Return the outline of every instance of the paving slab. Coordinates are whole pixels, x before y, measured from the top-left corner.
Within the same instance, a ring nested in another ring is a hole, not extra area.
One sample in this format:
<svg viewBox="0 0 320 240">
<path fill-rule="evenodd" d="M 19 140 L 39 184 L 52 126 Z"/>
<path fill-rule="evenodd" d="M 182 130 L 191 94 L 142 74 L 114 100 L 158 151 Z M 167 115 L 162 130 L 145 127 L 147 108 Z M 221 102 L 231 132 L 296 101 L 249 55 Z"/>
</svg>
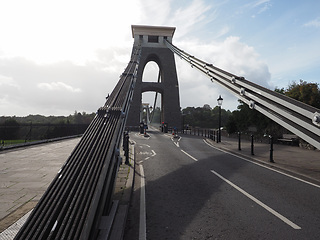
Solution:
<svg viewBox="0 0 320 240">
<path fill-rule="evenodd" d="M 25 220 L 27 216 L 35 206 L 61 167 L 67 159 L 78 142 L 80 138 L 75 139 L 65 140 L 60 142 L 44 144 L 48 146 L 38 145 L 22 149 L 21 148 L 0 153 L 0 240 L 13 239 Z M 121 152 L 122 158 L 122 163 L 119 167 L 113 199 L 118 200 L 122 209 L 126 209 L 126 211 L 122 211 L 121 217 L 117 217 L 116 225 L 122 225 L 113 227 L 118 230 L 117 234 L 122 235 L 123 227 L 126 220 L 127 211 L 131 196 L 134 173 L 134 158 L 133 145 L 131 145 L 129 154 L 130 160 L 130 164 L 126 165 L 122 150 Z"/>
<path fill-rule="evenodd" d="M 23 213 L 25 214 L 31 210 L 39 200 L 48 187 L 55 176 L 61 167 L 65 162 L 80 139 L 81 138 L 76 138 L 22 148 L 7 150 L 0 152 L 0 233 L 20 218 Z M 31 204 L 27 203 L 34 202 Z"/>
</svg>

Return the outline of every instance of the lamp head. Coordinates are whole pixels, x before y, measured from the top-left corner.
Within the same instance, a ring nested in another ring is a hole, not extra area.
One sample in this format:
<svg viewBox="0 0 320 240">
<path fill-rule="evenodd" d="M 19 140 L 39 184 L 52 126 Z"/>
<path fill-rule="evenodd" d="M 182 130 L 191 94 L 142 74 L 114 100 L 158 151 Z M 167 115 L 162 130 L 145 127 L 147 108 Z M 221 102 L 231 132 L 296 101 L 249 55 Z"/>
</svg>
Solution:
<svg viewBox="0 0 320 240">
<path fill-rule="evenodd" d="M 221 94 L 217 100 L 219 106 L 221 106 L 223 101 L 223 98 L 221 96 Z"/>
</svg>

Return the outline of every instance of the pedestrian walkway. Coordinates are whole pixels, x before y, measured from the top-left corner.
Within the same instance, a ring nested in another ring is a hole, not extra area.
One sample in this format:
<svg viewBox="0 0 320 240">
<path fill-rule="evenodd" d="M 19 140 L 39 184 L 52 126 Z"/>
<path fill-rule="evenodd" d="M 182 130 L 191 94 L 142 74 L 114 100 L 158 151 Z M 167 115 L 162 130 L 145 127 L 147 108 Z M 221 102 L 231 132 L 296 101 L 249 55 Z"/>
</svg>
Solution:
<svg viewBox="0 0 320 240">
<path fill-rule="evenodd" d="M 80 138 L 73 139 L 21 148 L 10 150 L 0 152 L 0 233 L 28 212 L 34 207 L 48 187 L 49 185 L 76 145 L 79 142 Z"/>
<path fill-rule="evenodd" d="M 311 181 L 315 183 L 320 184 L 320 150 L 309 150 L 294 146 L 278 144 L 273 144 L 273 157 L 274 163 L 270 163 L 270 144 L 254 142 L 254 155 L 251 155 L 251 142 L 246 140 L 241 140 L 241 150 L 238 150 L 238 139 L 230 138 L 226 137 L 222 137 L 221 142 L 217 143 L 211 140 L 207 140 L 211 144 L 216 147 L 227 151 L 244 157 L 249 158 L 260 163 L 265 164 L 274 168 L 281 169 L 282 171 L 289 172 L 302 178 L 306 180 Z"/>
<path fill-rule="evenodd" d="M 12 150 L 0 152 L 0 240 L 12 239 L 23 224 L 28 215 L 35 206 L 54 178 L 61 167 L 67 159 L 78 142 L 80 138 L 67 140 Z M 113 235 L 121 235 L 124 228 L 127 213 L 130 200 L 134 173 L 134 154 L 133 145 L 130 146 L 129 160 L 130 164 L 126 165 L 124 156 L 122 159 L 122 163 L 119 167 L 118 175 L 115 186 L 114 199 L 119 201 L 119 212 L 121 209 L 121 216 L 116 219 L 117 228 Z"/>
</svg>

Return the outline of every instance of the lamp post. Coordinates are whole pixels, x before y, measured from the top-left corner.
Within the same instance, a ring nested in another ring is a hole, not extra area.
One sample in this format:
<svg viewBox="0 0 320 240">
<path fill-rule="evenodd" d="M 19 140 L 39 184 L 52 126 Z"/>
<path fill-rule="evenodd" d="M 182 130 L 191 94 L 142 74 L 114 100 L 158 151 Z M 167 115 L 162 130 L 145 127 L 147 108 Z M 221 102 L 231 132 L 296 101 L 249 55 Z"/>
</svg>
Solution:
<svg viewBox="0 0 320 240">
<path fill-rule="evenodd" d="M 182 132 L 184 135 L 184 128 L 185 122 L 184 124 L 185 119 L 184 119 L 186 114 L 182 111 L 182 115 L 181 113 L 182 117 Z"/>
<path fill-rule="evenodd" d="M 217 100 L 219 108 L 219 125 L 218 134 L 217 138 L 218 136 L 218 141 L 216 142 L 221 142 L 221 106 L 223 101 L 223 97 L 222 99 L 221 94 Z"/>
</svg>

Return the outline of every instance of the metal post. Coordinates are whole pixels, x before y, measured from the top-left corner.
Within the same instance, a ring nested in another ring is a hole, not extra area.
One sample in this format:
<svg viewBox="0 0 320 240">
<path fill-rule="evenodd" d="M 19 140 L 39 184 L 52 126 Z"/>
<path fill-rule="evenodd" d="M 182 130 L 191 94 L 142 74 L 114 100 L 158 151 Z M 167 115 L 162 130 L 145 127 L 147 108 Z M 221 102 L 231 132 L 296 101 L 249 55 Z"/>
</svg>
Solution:
<svg viewBox="0 0 320 240">
<path fill-rule="evenodd" d="M 218 144 L 219 140 L 219 130 L 217 130 L 216 133 L 216 141 Z"/>
<path fill-rule="evenodd" d="M 241 132 L 238 132 L 238 150 L 241 151 Z"/>
<path fill-rule="evenodd" d="M 270 137 L 270 162 L 274 163 L 273 156 L 273 138 L 270 134 L 269 139 Z"/>
<path fill-rule="evenodd" d="M 218 129 L 219 133 L 218 136 L 219 140 L 216 142 L 221 142 L 221 106 L 219 106 L 219 131 Z"/>
<path fill-rule="evenodd" d="M 185 116 L 186 115 L 182 113 L 182 132 L 184 135 L 184 124 L 185 126 L 184 122 L 185 118 L 184 120 Z"/>
<path fill-rule="evenodd" d="M 123 149 L 124 147 L 125 159 L 126 157 L 125 161 L 125 165 L 126 164 L 128 165 L 129 163 L 129 136 L 128 132 L 125 132 L 124 135 L 124 141 L 123 139 L 124 144 Z"/>
<path fill-rule="evenodd" d="M 251 138 L 251 155 L 254 155 L 254 136 L 252 133 Z"/>
</svg>

